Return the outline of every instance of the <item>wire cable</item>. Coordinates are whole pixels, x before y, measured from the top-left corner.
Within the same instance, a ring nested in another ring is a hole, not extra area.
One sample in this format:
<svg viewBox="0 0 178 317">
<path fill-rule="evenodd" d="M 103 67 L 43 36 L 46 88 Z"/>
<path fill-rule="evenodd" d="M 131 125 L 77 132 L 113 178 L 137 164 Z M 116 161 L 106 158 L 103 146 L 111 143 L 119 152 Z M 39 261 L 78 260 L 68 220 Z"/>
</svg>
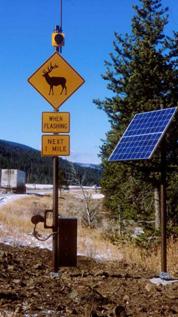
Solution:
<svg viewBox="0 0 178 317">
<path fill-rule="evenodd" d="M 60 0 L 60 27 L 62 32 L 63 17 L 63 8 L 62 3 L 63 5 L 62 0 Z"/>
</svg>

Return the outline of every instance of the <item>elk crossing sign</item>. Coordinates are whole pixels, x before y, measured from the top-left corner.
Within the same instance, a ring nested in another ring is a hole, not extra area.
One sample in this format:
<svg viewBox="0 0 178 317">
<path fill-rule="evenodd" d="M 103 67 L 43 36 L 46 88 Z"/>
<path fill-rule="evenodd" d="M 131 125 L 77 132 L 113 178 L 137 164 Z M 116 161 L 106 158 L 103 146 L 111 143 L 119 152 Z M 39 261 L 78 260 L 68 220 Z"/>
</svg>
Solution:
<svg viewBox="0 0 178 317">
<path fill-rule="evenodd" d="M 77 72 L 60 54 L 56 52 L 43 64 L 28 78 L 28 82 L 52 105 L 55 110 L 57 110 L 84 82 L 84 80 Z"/>
</svg>

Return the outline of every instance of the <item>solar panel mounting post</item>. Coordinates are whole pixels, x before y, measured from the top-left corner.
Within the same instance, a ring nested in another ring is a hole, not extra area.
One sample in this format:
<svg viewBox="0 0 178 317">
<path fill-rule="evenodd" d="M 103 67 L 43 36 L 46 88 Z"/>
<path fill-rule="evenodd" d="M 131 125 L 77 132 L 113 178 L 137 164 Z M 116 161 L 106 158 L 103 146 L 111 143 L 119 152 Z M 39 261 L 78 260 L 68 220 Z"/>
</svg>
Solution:
<svg viewBox="0 0 178 317">
<path fill-rule="evenodd" d="M 166 194 L 166 151 L 165 142 L 163 139 L 161 147 L 161 175 L 160 194 L 160 204 L 161 232 L 161 272 L 166 273 L 167 273 L 167 221 Z"/>
<path fill-rule="evenodd" d="M 166 171 L 167 167 L 166 160 L 166 146 L 165 139 L 162 140 L 161 149 L 161 175 L 160 194 L 160 217 L 161 223 L 160 221 L 161 229 L 161 272 L 166 273 L 167 273 L 167 222 L 166 193 Z M 164 109 L 164 107 L 165 106 L 161 105 L 161 109 Z"/>
</svg>

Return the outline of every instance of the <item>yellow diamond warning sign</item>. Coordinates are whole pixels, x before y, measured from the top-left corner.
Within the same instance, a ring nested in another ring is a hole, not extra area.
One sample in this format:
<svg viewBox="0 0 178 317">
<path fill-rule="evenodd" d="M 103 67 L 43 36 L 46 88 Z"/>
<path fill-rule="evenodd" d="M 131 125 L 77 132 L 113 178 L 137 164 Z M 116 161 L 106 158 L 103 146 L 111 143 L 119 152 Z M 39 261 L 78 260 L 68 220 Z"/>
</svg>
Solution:
<svg viewBox="0 0 178 317">
<path fill-rule="evenodd" d="M 43 64 L 29 77 L 28 82 L 48 101 L 53 107 L 56 111 L 84 82 L 84 80 L 79 74 L 60 54 L 56 52 Z"/>
</svg>

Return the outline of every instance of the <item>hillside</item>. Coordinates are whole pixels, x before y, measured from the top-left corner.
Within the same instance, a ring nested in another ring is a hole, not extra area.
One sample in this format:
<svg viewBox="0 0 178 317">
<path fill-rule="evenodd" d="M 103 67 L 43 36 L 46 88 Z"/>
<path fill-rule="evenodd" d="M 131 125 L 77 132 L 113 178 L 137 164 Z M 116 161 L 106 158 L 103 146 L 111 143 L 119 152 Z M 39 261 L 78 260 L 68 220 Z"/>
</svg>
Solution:
<svg viewBox="0 0 178 317">
<path fill-rule="evenodd" d="M 45 157 L 41 157 L 41 153 L 37 150 L 25 145 L 9 141 L 4 140 L 0 140 L 0 169 L 18 169 L 22 170 L 26 172 L 27 179 L 27 183 L 52 183 L 52 158 Z M 60 158 L 59 161 L 60 174 L 65 183 L 70 184 L 77 184 L 78 179 L 82 180 L 83 185 L 90 185 L 99 184 L 100 179 L 101 175 L 101 167 L 98 165 L 90 167 L 88 165 L 87 167 L 83 166 L 78 163 L 73 163 L 66 160 Z"/>
</svg>

